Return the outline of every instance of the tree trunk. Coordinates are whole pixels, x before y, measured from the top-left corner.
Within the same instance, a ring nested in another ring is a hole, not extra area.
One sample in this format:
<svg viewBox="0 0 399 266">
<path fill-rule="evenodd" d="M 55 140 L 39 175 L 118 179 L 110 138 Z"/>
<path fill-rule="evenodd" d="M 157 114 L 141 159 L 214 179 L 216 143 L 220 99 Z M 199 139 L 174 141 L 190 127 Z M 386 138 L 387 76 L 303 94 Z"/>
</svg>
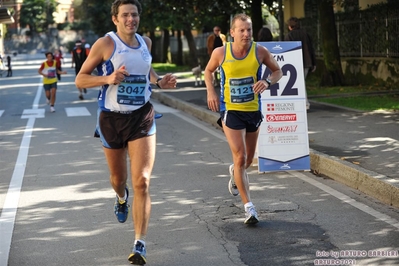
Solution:
<svg viewBox="0 0 399 266">
<path fill-rule="evenodd" d="M 157 51 L 157 43 L 155 34 L 154 30 L 152 30 L 148 33 L 150 33 L 150 39 L 152 40 L 151 51 L 150 50 L 152 57 L 152 62 L 159 62 L 159 56 L 156 51 Z"/>
<path fill-rule="evenodd" d="M 338 86 L 345 85 L 344 75 L 343 74 L 339 50 L 337 38 L 337 32 L 335 22 L 335 17 L 333 7 L 334 0 L 321 0 L 318 7 L 319 9 L 319 15 L 321 30 L 321 42 L 324 60 L 324 63 L 326 67 L 321 80 L 321 86 Z"/>
<path fill-rule="evenodd" d="M 283 2 L 282 0 L 279 0 L 279 11 L 278 15 L 279 25 L 279 41 L 283 41 L 284 39 L 284 30 L 285 24 L 284 19 Z"/>
<path fill-rule="evenodd" d="M 181 32 L 179 29 L 177 32 L 177 44 L 178 46 L 176 60 L 175 64 L 179 66 L 182 66 L 183 64 L 183 46 L 181 36 Z"/>
<path fill-rule="evenodd" d="M 170 36 L 169 31 L 168 29 L 164 29 L 163 32 L 162 53 L 161 63 L 165 63 L 169 62 L 168 57 L 168 51 L 170 44 Z"/>
<path fill-rule="evenodd" d="M 190 25 L 187 25 L 183 31 L 187 41 L 189 49 L 189 53 L 188 62 L 187 62 L 189 66 L 194 67 L 198 65 L 199 59 L 197 55 L 197 51 L 196 44 L 194 38 L 192 34 Z"/>
<path fill-rule="evenodd" d="M 253 31 L 253 36 L 255 40 L 256 42 L 257 40 L 257 36 L 259 31 L 262 27 L 263 26 L 262 9 L 262 0 L 252 0 L 251 9 L 251 15 Z"/>
</svg>

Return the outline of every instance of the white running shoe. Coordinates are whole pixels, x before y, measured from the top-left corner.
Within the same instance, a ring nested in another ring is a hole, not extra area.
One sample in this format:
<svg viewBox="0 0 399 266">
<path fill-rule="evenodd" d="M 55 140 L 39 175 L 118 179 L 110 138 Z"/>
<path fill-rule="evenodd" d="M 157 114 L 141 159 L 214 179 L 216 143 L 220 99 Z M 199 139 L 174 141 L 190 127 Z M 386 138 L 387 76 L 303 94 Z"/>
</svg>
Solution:
<svg viewBox="0 0 399 266">
<path fill-rule="evenodd" d="M 255 206 L 250 206 L 252 207 L 246 208 L 245 212 L 246 211 L 245 217 L 244 224 L 255 224 L 259 222 L 259 219 L 256 211 Z"/>
<path fill-rule="evenodd" d="M 55 112 L 55 109 L 52 105 L 50 108 L 50 112 Z"/>
<path fill-rule="evenodd" d="M 239 195 L 239 191 L 235 183 L 234 178 L 234 164 L 231 164 L 229 167 L 230 179 L 228 185 L 229 192 L 234 196 L 235 196 Z"/>
<path fill-rule="evenodd" d="M 46 104 L 49 105 L 50 104 L 50 100 L 46 98 Z"/>
</svg>

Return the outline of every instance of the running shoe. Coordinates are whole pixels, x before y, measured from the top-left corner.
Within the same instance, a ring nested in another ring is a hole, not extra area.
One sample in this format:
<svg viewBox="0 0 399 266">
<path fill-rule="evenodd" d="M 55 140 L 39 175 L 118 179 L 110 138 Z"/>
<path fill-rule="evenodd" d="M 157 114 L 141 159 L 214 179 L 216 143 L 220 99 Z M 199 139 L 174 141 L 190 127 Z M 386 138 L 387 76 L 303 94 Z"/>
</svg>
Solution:
<svg viewBox="0 0 399 266">
<path fill-rule="evenodd" d="M 254 206 L 250 206 L 252 207 L 246 208 L 245 212 L 246 211 L 245 217 L 244 224 L 249 224 L 249 225 L 258 223 L 259 221 L 259 219 L 256 211 Z"/>
<path fill-rule="evenodd" d="M 234 180 L 234 164 L 231 164 L 229 167 L 230 179 L 228 185 L 229 192 L 234 196 L 240 195 L 239 194 L 239 192 Z"/>
<path fill-rule="evenodd" d="M 155 119 L 158 119 L 162 117 L 164 115 L 160 113 L 156 113 L 154 116 Z"/>
<path fill-rule="evenodd" d="M 83 91 L 86 95 L 87 92 L 87 89 L 85 88 L 84 87 Z"/>
<path fill-rule="evenodd" d="M 79 97 L 80 100 L 83 100 L 84 99 L 82 94 L 80 94 Z"/>
<path fill-rule="evenodd" d="M 49 105 L 50 105 L 50 99 L 47 99 L 46 97 L 46 104 Z"/>
<path fill-rule="evenodd" d="M 120 201 L 118 196 L 116 196 L 116 199 L 114 208 L 114 212 L 117 218 L 120 223 L 124 223 L 127 219 L 129 214 L 129 209 L 130 205 L 128 204 L 129 192 L 128 188 L 127 187 L 125 188 L 126 192 L 126 200 L 123 202 Z"/>
<path fill-rule="evenodd" d="M 128 259 L 131 264 L 138 265 L 142 265 L 146 264 L 146 251 L 145 247 L 143 243 L 137 240 L 133 247 L 132 252 L 129 256 Z"/>
<path fill-rule="evenodd" d="M 52 105 L 50 108 L 50 112 L 55 112 L 55 109 Z"/>
</svg>

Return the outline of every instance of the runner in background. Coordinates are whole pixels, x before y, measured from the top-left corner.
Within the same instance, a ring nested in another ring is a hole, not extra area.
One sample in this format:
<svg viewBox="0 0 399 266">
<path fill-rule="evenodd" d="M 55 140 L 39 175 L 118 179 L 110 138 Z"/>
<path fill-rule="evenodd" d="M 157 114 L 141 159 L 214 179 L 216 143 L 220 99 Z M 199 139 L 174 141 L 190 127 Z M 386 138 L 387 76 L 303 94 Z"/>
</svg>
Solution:
<svg viewBox="0 0 399 266">
<path fill-rule="evenodd" d="M 65 71 L 61 71 L 57 69 L 57 64 L 52 53 L 50 52 L 46 52 L 45 54 L 47 59 L 46 61 L 42 63 L 38 71 L 39 74 L 43 76 L 43 87 L 45 91 L 45 95 L 47 100 L 47 104 L 51 105 L 50 106 L 50 112 L 55 112 L 55 108 L 54 107 L 56 99 L 57 84 L 58 78 L 57 79 L 57 74 L 67 74 L 67 72 Z"/>
<path fill-rule="evenodd" d="M 87 54 L 87 56 L 90 52 L 90 47 L 91 47 L 89 43 L 86 43 L 84 47 L 85 47 Z"/>
<path fill-rule="evenodd" d="M 86 48 L 82 47 L 82 42 L 79 40 L 75 42 L 75 47 L 72 52 L 72 68 L 75 68 L 75 74 L 77 75 L 79 72 L 89 53 L 89 52 Z M 79 92 L 79 99 L 82 100 L 84 99 L 83 94 L 83 93 L 87 93 L 87 92 L 86 88 L 78 88 Z"/>
<path fill-rule="evenodd" d="M 62 66 L 63 58 L 62 53 L 60 49 L 56 49 L 54 52 L 54 59 L 56 62 L 57 70 L 62 71 Z M 61 79 L 61 73 L 60 75 L 58 71 L 57 74 L 58 81 L 62 80 Z"/>
<path fill-rule="evenodd" d="M 208 36 L 207 41 L 207 47 L 208 55 L 211 57 L 213 50 L 226 44 L 226 37 L 225 35 L 221 33 L 221 29 L 218 25 L 213 28 L 213 33 Z M 214 86 L 218 86 L 220 79 L 219 74 L 220 76 L 219 69 L 213 73 L 213 78 Z"/>
</svg>

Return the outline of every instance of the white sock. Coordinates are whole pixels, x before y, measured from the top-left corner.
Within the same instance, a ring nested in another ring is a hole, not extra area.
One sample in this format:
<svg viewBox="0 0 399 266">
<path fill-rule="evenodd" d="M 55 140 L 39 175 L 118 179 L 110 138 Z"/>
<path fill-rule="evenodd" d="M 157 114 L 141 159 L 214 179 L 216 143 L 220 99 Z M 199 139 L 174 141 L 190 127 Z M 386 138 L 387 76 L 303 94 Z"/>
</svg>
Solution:
<svg viewBox="0 0 399 266">
<path fill-rule="evenodd" d="M 247 210 L 249 208 L 254 206 L 252 202 L 249 202 L 244 205 L 245 210 Z"/>
</svg>

